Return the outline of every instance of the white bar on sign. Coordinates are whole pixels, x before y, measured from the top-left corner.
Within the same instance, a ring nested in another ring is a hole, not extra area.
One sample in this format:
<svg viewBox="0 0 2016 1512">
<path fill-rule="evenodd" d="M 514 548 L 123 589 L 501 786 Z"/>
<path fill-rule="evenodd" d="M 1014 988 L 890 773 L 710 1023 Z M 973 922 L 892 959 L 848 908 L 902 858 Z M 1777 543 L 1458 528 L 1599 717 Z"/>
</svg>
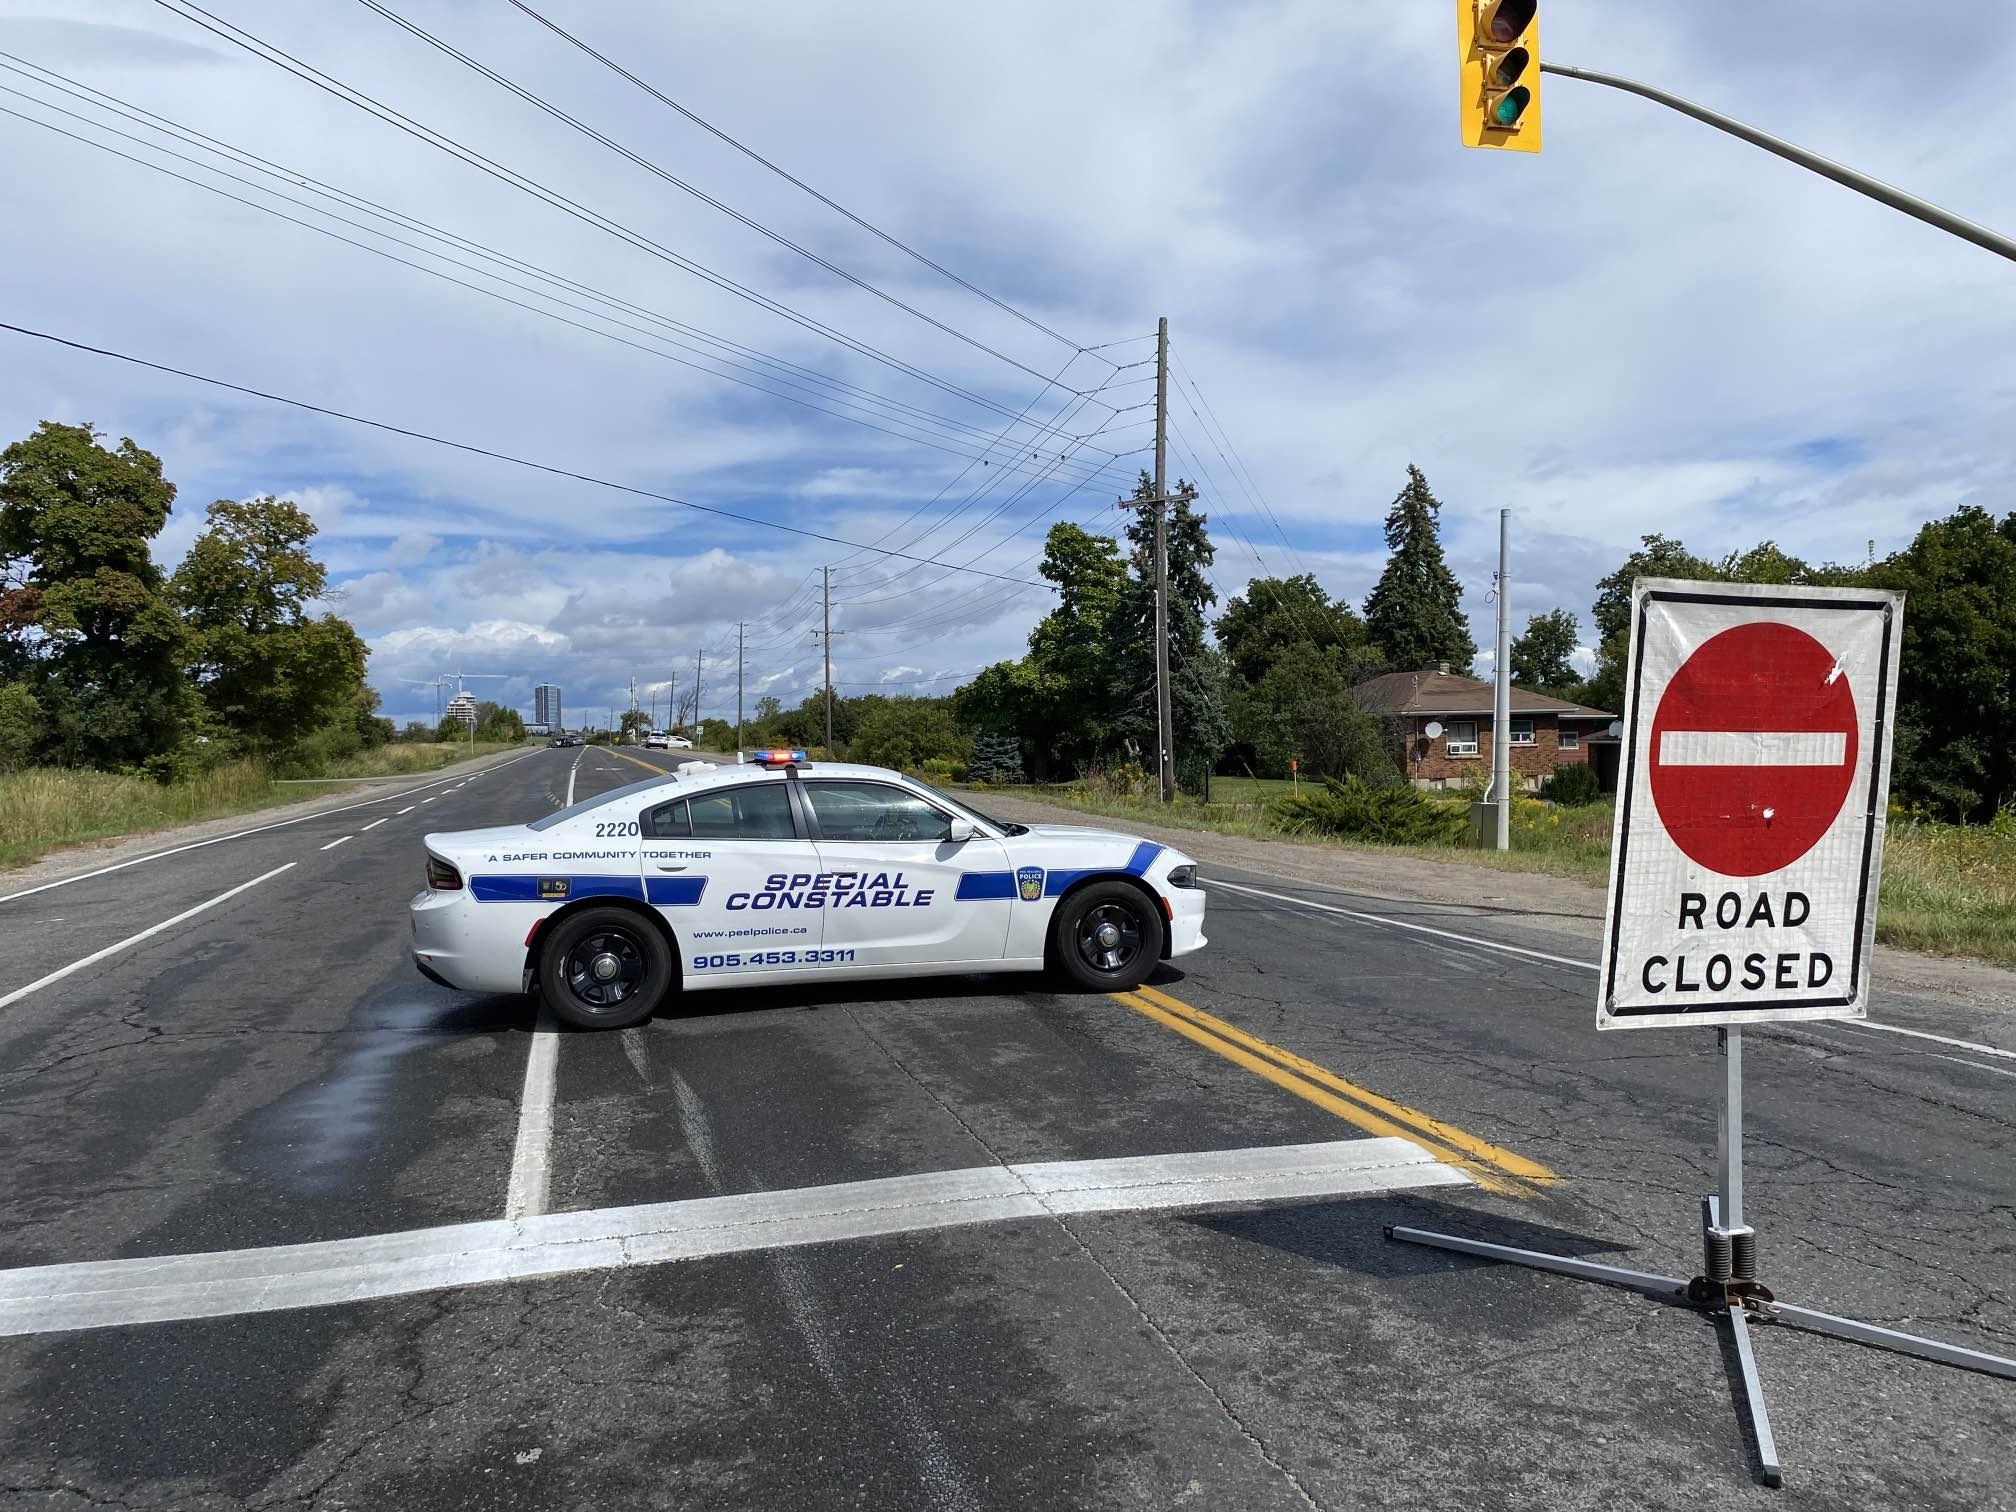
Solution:
<svg viewBox="0 0 2016 1512">
<path fill-rule="evenodd" d="M 1846 734 L 1841 731 L 1746 731 L 1668 730 L 1661 733 L 1658 760 L 1664 766 L 1839 766 L 1846 760 Z"/>
</svg>

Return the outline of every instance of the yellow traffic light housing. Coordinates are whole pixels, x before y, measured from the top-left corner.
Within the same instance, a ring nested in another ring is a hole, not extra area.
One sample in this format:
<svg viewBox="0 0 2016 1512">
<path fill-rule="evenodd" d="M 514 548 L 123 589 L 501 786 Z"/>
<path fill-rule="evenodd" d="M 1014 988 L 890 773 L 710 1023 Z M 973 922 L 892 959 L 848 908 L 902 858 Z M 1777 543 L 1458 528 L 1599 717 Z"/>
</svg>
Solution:
<svg viewBox="0 0 2016 1512">
<path fill-rule="evenodd" d="M 1537 39 L 1537 0 L 1457 0 L 1460 73 L 1460 119 L 1464 146 L 1539 152 L 1541 145 L 1539 49 Z"/>
</svg>

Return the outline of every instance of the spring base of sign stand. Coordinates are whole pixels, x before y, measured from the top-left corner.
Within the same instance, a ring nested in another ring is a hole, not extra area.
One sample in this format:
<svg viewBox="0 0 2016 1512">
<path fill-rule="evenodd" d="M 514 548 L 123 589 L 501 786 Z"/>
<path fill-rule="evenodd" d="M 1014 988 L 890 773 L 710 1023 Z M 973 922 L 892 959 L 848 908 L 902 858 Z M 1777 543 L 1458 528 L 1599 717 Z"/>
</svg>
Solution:
<svg viewBox="0 0 2016 1512">
<path fill-rule="evenodd" d="M 1760 1479 L 1770 1487 L 1782 1485 L 1782 1471 L 1751 1343 L 1752 1324 L 1777 1323 L 1949 1365 L 2016 1380 L 2016 1360 L 1780 1302 L 1755 1279 L 1755 1233 L 1749 1228 L 1725 1228 L 1720 1223 L 1717 1197 L 1703 1199 L 1703 1238 L 1706 1273 L 1688 1280 L 1401 1226 L 1386 1227 L 1387 1238 L 1631 1289 L 1707 1312 L 1727 1334 L 1738 1360 L 1741 1402 L 1757 1450 Z"/>
</svg>

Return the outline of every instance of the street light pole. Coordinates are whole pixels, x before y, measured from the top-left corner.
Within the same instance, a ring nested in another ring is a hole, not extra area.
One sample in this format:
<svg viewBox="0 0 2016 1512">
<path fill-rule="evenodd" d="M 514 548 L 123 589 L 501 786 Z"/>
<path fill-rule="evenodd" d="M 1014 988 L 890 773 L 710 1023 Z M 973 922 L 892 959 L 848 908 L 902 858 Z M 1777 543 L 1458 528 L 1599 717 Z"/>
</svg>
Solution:
<svg viewBox="0 0 2016 1512">
<path fill-rule="evenodd" d="M 1173 802 L 1176 790 L 1173 760 L 1173 725 L 1169 666 L 1167 529 L 1168 497 L 1165 473 L 1167 428 L 1168 322 L 1166 316 L 1158 320 L 1154 459 L 1155 525 L 1155 612 L 1154 619 L 1158 784 L 1162 802 Z"/>
<path fill-rule="evenodd" d="M 1496 850 L 1509 851 L 1510 815 L 1512 780 L 1510 749 L 1509 590 L 1509 509 L 1501 508 L 1499 561 L 1496 586 L 1496 633 L 1494 662 L 1493 739 L 1493 776 L 1496 804 Z"/>
</svg>

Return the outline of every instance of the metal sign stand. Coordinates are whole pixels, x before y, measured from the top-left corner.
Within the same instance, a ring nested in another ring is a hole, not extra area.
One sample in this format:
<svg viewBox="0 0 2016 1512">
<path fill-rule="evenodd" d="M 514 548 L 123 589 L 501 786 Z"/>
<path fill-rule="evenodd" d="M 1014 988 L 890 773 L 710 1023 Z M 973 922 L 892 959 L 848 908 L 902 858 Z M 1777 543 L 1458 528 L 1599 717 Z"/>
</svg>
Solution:
<svg viewBox="0 0 2016 1512">
<path fill-rule="evenodd" d="M 1405 1227 L 1387 1226 L 1388 1238 L 1637 1290 L 1663 1300 L 1680 1301 L 1712 1315 L 1727 1332 L 1739 1360 L 1744 1407 L 1756 1443 L 1763 1482 L 1773 1488 L 1782 1484 L 1781 1468 L 1749 1336 L 1751 1323 L 1776 1322 L 1965 1369 L 2016 1379 L 2016 1361 L 1778 1301 L 1756 1278 L 1756 1231 L 1744 1222 L 1742 1183 L 1742 1028 L 1717 1029 L 1724 1066 L 1724 1099 L 1718 1123 L 1718 1193 L 1703 1199 L 1704 1274 L 1686 1280 Z"/>
</svg>

